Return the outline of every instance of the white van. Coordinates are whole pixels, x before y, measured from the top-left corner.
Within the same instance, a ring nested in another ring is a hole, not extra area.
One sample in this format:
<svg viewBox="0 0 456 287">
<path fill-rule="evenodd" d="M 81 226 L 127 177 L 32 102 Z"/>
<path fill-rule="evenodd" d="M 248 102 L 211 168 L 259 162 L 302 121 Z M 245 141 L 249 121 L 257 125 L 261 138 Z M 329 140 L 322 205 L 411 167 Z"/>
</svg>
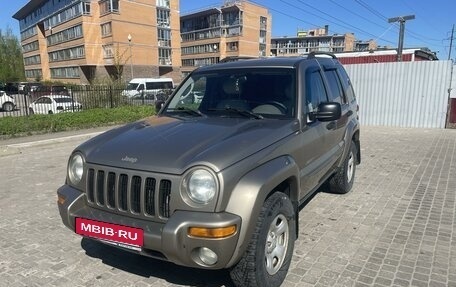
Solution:
<svg viewBox="0 0 456 287">
<path fill-rule="evenodd" d="M 133 78 L 129 83 L 126 89 L 123 93 L 126 96 L 130 98 L 142 94 L 155 95 L 159 92 L 163 90 L 168 90 L 174 88 L 174 84 L 172 78 Z"/>
</svg>

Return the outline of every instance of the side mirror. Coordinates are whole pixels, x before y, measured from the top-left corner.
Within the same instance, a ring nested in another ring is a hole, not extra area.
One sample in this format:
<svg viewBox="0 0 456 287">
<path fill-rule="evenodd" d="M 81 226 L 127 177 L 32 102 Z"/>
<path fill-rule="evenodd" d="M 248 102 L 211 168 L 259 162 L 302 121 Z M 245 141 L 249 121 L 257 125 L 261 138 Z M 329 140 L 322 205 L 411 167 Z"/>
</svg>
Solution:
<svg viewBox="0 0 456 287">
<path fill-rule="evenodd" d="M 332 102 L 324 102 L 326 103 L 321 103 L 318 108 L 318 111 L 314 114 L 314 118 L 320 121 L 324 122 L 337 120 L 341 118 L 341 107 L 340 103 Z"/>
</svg>

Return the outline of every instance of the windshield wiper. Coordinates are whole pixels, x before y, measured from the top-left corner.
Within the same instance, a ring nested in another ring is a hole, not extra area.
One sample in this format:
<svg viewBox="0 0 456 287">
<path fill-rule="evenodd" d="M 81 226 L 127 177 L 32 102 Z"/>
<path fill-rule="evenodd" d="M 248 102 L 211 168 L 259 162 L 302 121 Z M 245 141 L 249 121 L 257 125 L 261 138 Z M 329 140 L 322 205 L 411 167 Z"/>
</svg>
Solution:
<svg viewBox="0 0 456 287">
<path fill-rule="evenodd" d="M 263 119 L 265 118 L 261 115 L 260 115 L 248 110 L 243 110 L 235 108 L 228 106 L 224 107 L 226 108 L 220 109 L 211 109 L 211 111 L 227 111 L 234 112 L 245 117 L 257 119 Z"/>
<path fill-rule="evenodd" d="M 205 115 L 198 110 L 191 109 L 186 107 L 178 107 L 176 108 L 170 108 L 166 110 L 169 111 L 182 111 L 187 113 L 188 114 L 196 116 L 203 116 Z"/>
</svg>

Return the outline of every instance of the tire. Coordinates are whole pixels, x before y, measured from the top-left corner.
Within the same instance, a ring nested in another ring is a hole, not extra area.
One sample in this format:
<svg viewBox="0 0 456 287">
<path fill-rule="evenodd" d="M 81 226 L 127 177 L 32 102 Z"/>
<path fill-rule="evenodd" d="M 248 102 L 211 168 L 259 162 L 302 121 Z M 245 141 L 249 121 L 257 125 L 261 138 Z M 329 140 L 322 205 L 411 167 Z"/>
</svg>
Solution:
<svg viewBox="0 0 456 287">
<path fill-rule="evenodd" d="M 276 192 L 266 200 L 262 208 L 253 234 L 246 251 L 239 262 L 230 270 L 230 275 L 233 282 L 236 286 L 267 287 L 273 287 L 280 286 L 284 280 L 291 262 L 296 237 L 295 214 L 293 206 L 288 196 L 281 192 Z"/>
<path fill-rule="evenodd" d="M 352 140 L 349 151 L 342 165 L 331 178 L 329 182 L 331 192 L 342 194 L 348 193 L 352 188 L 355 176 L 357 159 L 357 154 L 356 145 Z"/>
<path fill-rule="evenodd" d="M 11 102 L 8 102 L 4 103 L 2 107 L 3 111 L 9 112 L 13 111 L 14 107 L 14 103 L 13 105 Z"/>
</svg>

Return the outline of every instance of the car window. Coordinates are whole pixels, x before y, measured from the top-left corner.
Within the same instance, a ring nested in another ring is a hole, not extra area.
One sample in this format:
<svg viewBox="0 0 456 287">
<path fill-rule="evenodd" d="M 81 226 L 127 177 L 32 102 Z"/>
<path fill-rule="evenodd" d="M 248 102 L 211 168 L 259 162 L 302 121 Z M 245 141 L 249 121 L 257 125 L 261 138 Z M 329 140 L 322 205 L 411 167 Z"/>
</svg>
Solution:
<svg viewBox="0 0 456 287">
<path fill-rule="evenodd" d="M 319 70 L 309 70 L 306 75 L 306 105 L 305 109 L 307 113 L 311 113 L 316 112 L 320 103 L 328 101 L 328 97 L 327 93 L 322 76 Z"/>
<path fill-rule="evenodd" d="M 338 70 L 339 77 L 340 77 L 347 101 L 351 103 L 355 101 L 356 99 L 353 87 L 350 79 L 348 75 L 345 70 L 341 67 L 338 67 L 337 72 Z"/>
<path fill-rule="evenodd" d="M 292 68 L 250 68 L 250 69 L 210 71 L 209 73 L 201 72 L 192 74 L 180 87 L 169 104 L 165 112 L 173 112 L 181 110 L 185 108 L 197 109 L 209 116 L 236 117 L 242 117 L 249 114 L 249 112 L 272 118 L 290 118 L 295 116 L 296 108 L 296 70 Z M 248 112 L 242 115 L 238 111 Z"/>
<path fill-rule="evenodd" d="M 328 70 L 325 70 L 325 75 L 328 81 L 328 85 L 331 92 L 330 95 L 330 101 L 335 102 L 342 104 L 347 102 L 345 98 L 345 97 L 336 69 L 332 69 Z"/>
<path fill-rule="evenodd" d="M 55 102 L 60 103 L 68 103 L 72 102 L 72 99 L 69 97 L 55 97 L 54 100 Z"/>
</svg>

